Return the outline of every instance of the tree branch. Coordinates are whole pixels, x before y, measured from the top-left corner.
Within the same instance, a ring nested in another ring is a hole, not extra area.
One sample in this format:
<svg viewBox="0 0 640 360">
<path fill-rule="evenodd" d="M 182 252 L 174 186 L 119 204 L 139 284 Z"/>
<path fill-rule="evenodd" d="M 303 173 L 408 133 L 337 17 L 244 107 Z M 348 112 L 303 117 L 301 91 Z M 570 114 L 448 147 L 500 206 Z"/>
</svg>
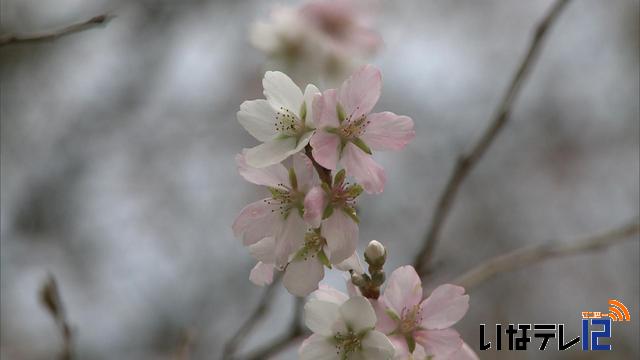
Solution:
<svg viewBox="0 0 640 360">
<path fill-rule="evenodd" d="M 538 54 L 550 27 L 554 23 L 569 0 L 558 0 L 544 18 L 537 26 L 527 52 L 521 62 L 511 81 L 509 86 L 498 107 L 495 116 L 468 154 L 464 155 L 459 158 L 435 207 L 432 218 L 423 242 L 423 246 L 414 260 L 414 266 L 421 277 L 425 276 L 429 271 L 430 264 L 444 224 L 457 195 L 459 189 L 463 181 L 474 168 L 509 120 L 512 106 L 517 97 L 524 82 Z"/>
<path fill-rule="evenodd" d="M 585 239 L 573 242 L 562 242 L 556 241 L 519 249 L 493 258 L 481 264 L 462 275 L 452 282 L 461 286 L 468 290 L 484 282 L 501 273 L 519 269 L 544 261 L 554 258 L 567 256 L 602 250 L 611 246 L 633 239 L 638 240 L 638 237 L 633 236 L 640 234 L 640 223 L 636 221 L 605 233 Z"/>
<path fill-rule="evenodd" d="M 304 298 L 295 298 L 294 315 L 288 330 L 279 337 L 270 342 L 270 343 L 246 356 L 245 359 L 250 360 L 265 360 L 275 355 L 284 350 L 292 343 L 300 339 L 306 334 L 301 324 Z"/>
<path fill-rule="evenodd" d="M 239 345 L 254 329 L 268 312 L 277 292 L 277 286 L 281 277 L 277 275 L 274 280 L 265 290 L 258 304 L 249 317 L 236 332 L 230 338 L 224 346 L 223 355 L 222 359 L 233 359 Z"/>
<path fill-rule="evenodd" d="M 104 13 L 103 15 L 94 16 L 88 20 L 78 23 L 70 25 L 60 29 L 48 32 L 44 32 L 28 34 L 9 33 L 0 35 L 0 47 L 12 44 L 21 43 L 29 43 L 51 41 L 56 40 L 61 37 L 86 30 L 108 23 L 113 17 Z"/>
<path fill-rule="evenodd" d="M 45 282 L 42 286 L 39 292 L 39 296 L 41 303 L 47 310 L 53 318 L 60 331 L 63 342 L 63 346 L 62 351 L 58 358 L 61 360 L 70 360 L 74 358 L 73 349 L 73 333 L 72 328 L 68 320 L 63 302 L 59 290 L 57 283 L 53 275 L 49 274 Z"/>
</svg>

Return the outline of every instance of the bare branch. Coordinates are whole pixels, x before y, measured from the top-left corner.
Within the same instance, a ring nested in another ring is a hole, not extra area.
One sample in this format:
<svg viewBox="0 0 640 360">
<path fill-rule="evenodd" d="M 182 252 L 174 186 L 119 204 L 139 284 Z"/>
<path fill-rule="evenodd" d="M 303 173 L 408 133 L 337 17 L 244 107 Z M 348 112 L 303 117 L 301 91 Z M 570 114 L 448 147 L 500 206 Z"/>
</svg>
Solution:
<svg viewBox="0 0 640 360">
<path fill-rule="evenodd" d="M 223 354 L 223 359 L 233 359 L 238 346 L 251 332 L 255 328 L 268 312 L 277 292 L 277 287 L 281 276 L 276 276 L 274 280 L 265 290 L 258 304 L 252 313 L 237 331 L 230 338 L 224 347 Z"/>
<path fill-rule="evenodd" d="M 468 154 L 464 155 L 459 158 L 435 207 L 432 218 L 423 242 L 423 246 L 414 260 L 414 266 L 421 277 L 425 276 L 429 271 L 430 264 L 444 224 L 457 195 L 460 186 L 482 157 L 509 120 L 512 106 L 517 97 L 524 82 L 540 50 L 549 29 L 556 20 L 569 0 L 558 0 L 544 18 L 537 26 L 527 52 L 514 75 L 506 92 L 497 109 L 495 116 Z"/>
<path fill-rule="evenodd" d="M 114 16 L 104 14 L 102 15 L 94 16 L 88 20 L 78 23 L 70 25 L 60 29 L 48 32 L 44 32 L 28 34 L 9 33 L 0 35 L 0 47 L 12 44 L 21 43 L 29 43 L 51 41 L 56 40 L 61 37 L 79 32 L 93 28 L 98 26 L 107 24 Z"/>
<path fill-rule="evenodd" d="M 74 358 L 73 353 L 73 332 L 70 323 L 69 323 L 56 280 L 52 274 L 49 274 L 45 282 L 42 286 L 39 292 L 39 297 L 42 304 L 54 319 L 60 331 L 63 342 L 63 348 L 59 358 L 61 360 L 70 360 Z"/>
<path fill-rule="evenodd" d="M 275 355 L 284 350 L 293 343 L 301 339 L 306 335 L 301 323 L 304 298 L 295 298 L 294 315 L 287 331 L 279 337 L 272 341 L 270 343 L 248 355 L 245 359 L 250 360 L 262 360 L 267 359 Z"/>
<path fill-rule="evenodd" d="M 640 222 L 634 222 L 600 235 L 577 241 L 571 242 L 552 242 L 519 249 L 509 253 L 492 258 L 457 278 L 453 283 L 462 286 L 467 290 L 484 282 L 501 273 L 518 269 L 554 258 L 567 256 L 602 250 L 614 245 L 633 239 L 638 240 L 637 236 L 640 232 Z"/>
</svg>

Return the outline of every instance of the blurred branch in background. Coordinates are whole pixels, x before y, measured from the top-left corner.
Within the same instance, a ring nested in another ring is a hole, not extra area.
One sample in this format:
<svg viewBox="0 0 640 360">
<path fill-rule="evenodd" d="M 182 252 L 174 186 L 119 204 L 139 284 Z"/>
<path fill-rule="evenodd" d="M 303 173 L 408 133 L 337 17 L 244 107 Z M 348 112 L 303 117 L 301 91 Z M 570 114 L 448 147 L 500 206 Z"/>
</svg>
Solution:
<svg viewBox="0 0 640 360">
<path fill-rule="evenodd" d="M 251 360 L 260 360 L 267 359 L 286 349 L 290 344 L 296 341 L 304 335 L 305 335 L 305 331 L 301 325 L 304 300 L 304 298 L 295 297 L 295 304 L 293 309 L 294 315 L 287 331 L 273 341 L 261 348 L 246 356 L 246 359 Z"/>
<path fill-rule="evenodd" d="M 460 156 L 450 176 L 433 212 L 432 218 L 423 242 L 423 245 L 415 259 L 414 266 L 420 276 L 425 277 L 430 271 L 430 265 L 443 227 L 461 185 L 465 179 L 486 152 L 510 118 L 511 109 L 534 62 L 540 50 L 549 29 L 556 20 L 569 0 L 558 0 L 536 28 L 527 52 L 513 78 L 499 106 L 495 116 L 468 154 Z"/>
<path fill-rule="evenodd" d="M 61 297 L 57 283 L 53 275 L 50 274 L 40 290 L 39 297 L 42 304 L 44 306 L 54 319 L 60 331 L 63 341 L 63 348 L 59 358 L 61 360 L 69 360 L 73 359 L 73 332 L 69 323 Z"/>
<path fill-rule="evenodd" d="M 277 293 L 277 288 L 282 276 L 276 275 L 276 276 L 271 284 L 267 286 L 258 304 L 247 320 L 242 325 L 228 340 L 223 349 L 223 359 L 233 359 L 238 347 L 246 338 L 267 314 L 274 299 Z"/>
<path fill-rule="evenodd" d="M 70 25 L 60 29 L 48 32 L 44 32 L 28 34 L 18 34 L 16 33 L 0 34 L 0 46 L 4 46 L 19 43 L 27 43 L 51 41 L 56 40 L 61 37 L 90 29 L 101 25 L 105 25 L 114 17 L 110 15 L 104 14 L 102 15 L 94 16 L 88 20 L 78 23 Z"/>
<path fill-rule="evenodd" d="M 605 233 L 581 240 L 572 242 L 562 242 L 556 241 L 523 248 L 492 258 L 467 272 L 456 279 L 452 283 L 462 286 L 469 291 L 469 289 L 475 287 L 501 273 L 515 270 L 558 257 L 574 255 L 595 251 L 602 250 L 614 245 L 633 239 L 638 240 L 637 236 L 640 232 L 640 222 L 636 221 Z"/>
</svg>

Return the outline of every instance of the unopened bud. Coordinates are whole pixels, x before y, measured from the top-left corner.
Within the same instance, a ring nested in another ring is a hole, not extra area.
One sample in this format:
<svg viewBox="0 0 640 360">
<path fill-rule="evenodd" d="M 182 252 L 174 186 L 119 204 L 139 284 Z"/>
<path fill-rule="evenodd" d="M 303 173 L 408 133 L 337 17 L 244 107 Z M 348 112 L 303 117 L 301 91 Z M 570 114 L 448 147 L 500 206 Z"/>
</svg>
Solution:
<svg viewBox="0 0 640 360">
<path fill-rule="evenodd" d="M 372 266 L 381 267 L 384 263 L 386 259 L 386 250 L 384 246 L 379 242 L 373 239 L 367 246 L 364 253 L 364 256 L 367 263 Z"/>
<path fill-rule="evenodd" d="M 363 275 L 359 274 L 358 274 L 354 272 L 354 273 L 351 274 L 351 279 L 353 284 L 359 287 L 364 286 L 365 286 L 367 282 L 367 278 L 366 280 Z"/>
</svg>

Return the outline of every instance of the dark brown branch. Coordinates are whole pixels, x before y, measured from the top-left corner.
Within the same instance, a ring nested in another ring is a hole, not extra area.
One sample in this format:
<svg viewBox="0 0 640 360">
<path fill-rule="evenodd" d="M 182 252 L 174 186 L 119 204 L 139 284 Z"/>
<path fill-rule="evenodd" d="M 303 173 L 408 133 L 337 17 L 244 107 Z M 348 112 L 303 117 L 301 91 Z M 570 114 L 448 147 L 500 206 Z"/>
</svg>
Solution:
<svg viewBox="0 0 640 360">
<path fill-rule="evenodd" d="M 73 333 L 72 328 L 68 320 L 63 302 L 59 290 L 57 283 L 53 275 L 49 274 L 45 282 L 42 286 L 39 292 L 39 297 L 42 304 L 54 319 L 60 331 L 63 342 L 63 346 L 62 351 L 58 358 L 61 360 L 70 360 L 74 358 L 73 347 Z"/>
<path fill-rule="evenodd" d="M 108 23 L 113 17 L 105 14 L 103 15 L 95 16 L 85 21 L 67 26 L 63 28 L 54 31 L 26 34 L 9 33 L 0 35 L 0 46 L 4 46 L 19 43 L 28 43 L 52 41 L 64 36 L 90 29 Z"/>
<path fill-rule="evenodd" d="M 260 322 L 268 312 L 271 305 L 277 293 L 277 287 L 281 276 L 276 276 L 273 282 L 265 290 L 258 304 L 249 317 L 236 332 L 230 338 L 224 346 L 223 355 L 223 359 L 233 359 L 239 344 L 242 343 L 251 332 Z"/>
<path fill-rule="evenodd" d="M 312 149 L 310 145 L 305 146 L 305 153 L 310 160 L 311 160 L 314 167 L 321 181 L 330 185 L 332 184 L 332 179 L 331 172 L 330 170 L 323 167 L 315 160 L 312 154 Z"/>
<path fill-rule="evenodd" d="M 453 283 L 464 287 L 468 290 L 484 282 L 501 273 L 515 270 L 554 258 L 579 254 L 601 250 L 628 240 L 633 239 L 638 240 L 637 236 L 640 232 L 640 223 L 634 222 L 600 235 L 577 241 L 571 242 L 552 242 L 519 249 L 493 258 L 486 261 L 457 278 Z"/>
<path fill-rule="evenodd" d="M 558 0 L 544 18 L 537 26 L 527 52 L 521 62 L 511 81 L 509 86 L 498 107 L 495 116 L 469 153 L 460 157 L 457 162 L 435 207 L 431 221 L 423 241 L 423 245 L 415 259 L 414 266 L 422 278 L 428 273 L 435 249 L 440 237 L 441 231 L 457 195 L 460 186 L 489 148 L 510 118 L 511 109 L 530 70 L 535 61 L 550 27 L 554 23 L 569 0 Z"/>
<path fill-rule="evenodd" d="M 302 339 L 305 334 L 305 332 L 301 324 L 302 320 L 302 314 L 304 298 L 295 298 L 294 315 L 287 331 L 286 332 L 263 347 L 256 350 L 243 358 L 249 360 L 261 360 L 268 359 L 273 356 L 284 350 L 294 342 Z"/>
</svg>

